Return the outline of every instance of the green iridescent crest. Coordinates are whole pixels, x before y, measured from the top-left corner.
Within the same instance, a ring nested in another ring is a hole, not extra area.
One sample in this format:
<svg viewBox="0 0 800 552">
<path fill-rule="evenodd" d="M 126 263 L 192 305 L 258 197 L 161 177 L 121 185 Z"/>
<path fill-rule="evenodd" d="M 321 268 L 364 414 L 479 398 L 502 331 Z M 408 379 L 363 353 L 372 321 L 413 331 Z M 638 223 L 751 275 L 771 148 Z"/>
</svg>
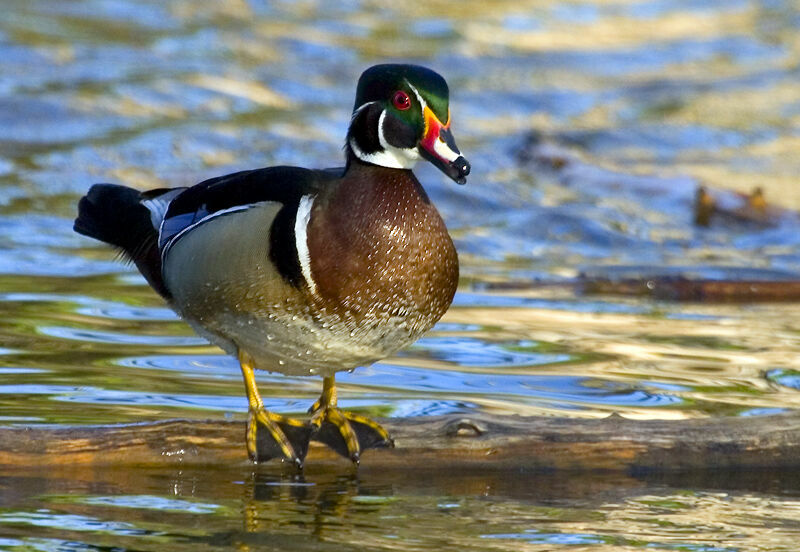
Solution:
<svg viewBox="0 0 800 552">
<path fill-rule="evenodd" d="M 387 102 L 397 90 L 402 90 L 408 93 L 413 100 L 415 108 L 406 112 L 396 112 L 403 119 L 422 117 L 421 109 L 417 104 L 415 90 L 419 93 L 437 118 L 444 123 L 448 122 L 449 99 L 449 90 L 446 82 L 442 76 L 431 70 L 422 66 L 403 64 L 383 64 L 371 67 L 364 72 L 359 80 L 354 110 L 367 103 L 374 101 Z"/>
</svg>

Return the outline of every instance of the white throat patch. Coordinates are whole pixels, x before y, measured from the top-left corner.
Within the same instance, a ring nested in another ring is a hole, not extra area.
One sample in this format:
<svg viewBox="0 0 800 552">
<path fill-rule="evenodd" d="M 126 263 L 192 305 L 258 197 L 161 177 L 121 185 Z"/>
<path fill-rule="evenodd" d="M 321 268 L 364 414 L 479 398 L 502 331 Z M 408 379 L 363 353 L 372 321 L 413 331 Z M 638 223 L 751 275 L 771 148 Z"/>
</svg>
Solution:
<svg viewBox="0 0 800 552">
<path fill-rule="evenodd" d="M 390 168 L 408 169 L 412 169 L 420 158 L 420 155 L 416 147 L 412 148 L 398 148 L 388 143 L 385 137 L 384 128 L 384 123 L 387 111 L 383 110 L 379 118 L 378 125 L 378 134 L 379 142 L 383 149 L 382 151 L 367 153 L 360 149 L 355 139 L 351 137 L 349 140 L 349 145 L 356 157 L 365 162 L 372 164 Z M 360 111 L 375 102 L 370 102 L 359 107 L 354 113 L 353 118 L 357 116 Z"/>
</svg>

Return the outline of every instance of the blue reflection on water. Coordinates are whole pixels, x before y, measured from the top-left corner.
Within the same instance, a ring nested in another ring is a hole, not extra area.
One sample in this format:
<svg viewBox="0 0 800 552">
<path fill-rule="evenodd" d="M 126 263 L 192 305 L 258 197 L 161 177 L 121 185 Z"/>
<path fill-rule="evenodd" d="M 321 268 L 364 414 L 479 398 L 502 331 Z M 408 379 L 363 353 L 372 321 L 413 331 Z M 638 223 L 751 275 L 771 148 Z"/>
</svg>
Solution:
<svg viewBox="0 0 800 552">
<path fill-rule="evenodd" d="M 767 372 L 766 376 L 768 380 L 777 383 L 777 384 L 795 389 L 800 390 L 800 371 L 785 369 L 774 369 Z"/>
<path fill-rule="evenodd" d="M 573 409 L 592 405 L 654 407 L 681 403 L 683 398 L 668 392 L 656 392 L 660 388 L 666 391 L 681 390 L 676 385 L 660 382 L 648 383 L 644 389 L 639 383 L 626 383 L 582 376 L 534 375 L 524 373 L 498 374 L 452 370 L 435 370 L 379 363 L 350 373 L 341 373 L 336 379 L 341 385 L 363 390 L 355 396 L 342 392 L 341 404 L 346 407 L 359 408 L 393 404 L 393 415 L 439 414 L 473 407 L 482 400 L 503 400 L 528 403 L 532 401 L 550 408 Z M 52 400 L 76 403 L 187 408 L 231 412 L 246 412 L 246 401 L 240 396 L 125 391 L 88 386 L 79 387 L 49 384 L 0 385 L 0 395 L 51 395 Z M 240 376 L 234 360 L 225 356 L 214 357 L 162 356 L 143 359 L 125 359 L 125 364 L 144 368 L 169 369 L 184 373 L 188 377 L 218 378 L 216 368 L 222 368 L 224 379 L 238 380 Z M 309 395 L 308 378 L 259 373 L 258 378 L 261 387 L 272 386 L 279 395 L 264 398 L 268 408 L 283 411 L 304 411 L 308 398 L 295 398 Z"/>
<path fill-rule="evenodd" d="M 71 303 L 77 306 L 73 312 L 87 316 L 120 320 L 138 320 L 142 321 L 153 320 L 178 320 L 177 315 L 170 309 L 166 307 L 147 307 L 128 305 L 120 302 L 108 301 L 83 295 L 48 293 L 12 292 L 8 293 L 0 293 L 0 302 L 16 302 Z"/>
<path fill-rule="evenodd" d="M 79 501 L 87 504 L 96 505 L 155 510 L 161 512 L 185 512 L 193 514 L 213 514 L 219 510 L 222 506 L 212 503 L 196 502 L 174 498 L 168 498 L 152 495 L 122 495 L 118 496 L 91 496 L 83 498 Z"/>
<path fill-rule="evenodd" d="M 53 528 L 71 531 L 79 531 L 100 532 L 123 536 L 134 536 L 157 535 L 163 534 L 137 528 L 131 523 L 116 521 L 106 521 L 91 517 L 71 514 L 60 514 L 46 510 L 39 510 L 35 512 L 16 511 L 18 512 L 0 514 L 0 524 L 11 524 L 16 525 L 23 524 L 41 527 Z"/>
<path fill-rule="evenodd" d="M 557 300 L 483 293 L 467 292 L 458 292 L 452 305 L 464 307 L 519 307 L 587 313 L 603 313 L 644 314 L 653 311 L 653 306 L 632 303 L 600 301 L 583 298 L 577 298 L 573 300 Z"/>
<path fill-rule="evenodd" d="M 651 406 L 674 405 L 683 401 L 679 396 L 663 393 L 656 393 L 639 388 L 635 385 L 579 376 L 508 374 L 489 374 L 447 370 L 435 370 L 383 364 L 379 363 L 368 368 L 361 369 L 353 374 L 342 374 L 337 378 L 340 382 L 387 389 L 395 388 L 399 391 L 419 391 L 428 396 L 433 393 L 451 394 L 468 400 L 503 396 L 516 399 L 531 398 L 562 402 L 624 406 Z"/>
<path fill-rule="evenodd" d="M 157 321 L 178 320 L 178 316 L 170 309 L 166 307 L 149 307 L 133 306 L 115 302 L 94 300 L 88 305 L 75 309 L 76 313 L 98 318 L 105 318 L 115 320 L 150 320 Z"/>
<path fill-rule="evenodd" d="M 773 415 L 788 412 L 788 409 L 784 408 L 751 408 L 739 413 L 739 416 L 745 417 L 752 416 L 760 416 Z"/>
<path fill-rule="evenodd" d="M 198 377 L 214 379 L 221 379 L 238 380 L 242 377 L 238 362 L 228 355 L 221 354 L 217 355 L 160 355 L 128 357 L 117 360 L 117 364 L 126 367 L 151 370 L 161 370 L 179 372 L 188 377 L 194 378 Z M 265 381 L 270 379 L 267 374 L 259 373 L 259 381 Z M 286 382 L 294 379 L 289 377 L 283 377 L 281 381 Z"/>
<path fill-rule="evenodd" d="M 533 342 L 519 342 L 511 344 L 501 344 L 489 342 L 475 338 L 463 337 L 431 337 L 419 339 L 410 350 L 402 352 L 398 356 L 409 356 L 410 352 L 420 349 L 424 350 L 432 358 L 465 366 L 493 368 L 524 366 L 530 366 L 559 363 L 571 360 L 573 356 L 563 353 L 539 353 L 535 351 L 523 350 L 533 348 Z"/>
<path fill-rule="evenodd" d="M 557 533 L 542 533 L 532 530 L 521 533 L 489 534 L 481 535 L 481 538 L 496 539 L 510 539 L 523 540 L 529 543 L 542 544 L 576 545 L 601 544 L 609 540 L 597 535 L 585 534 Z"/>
<path fill-rule="evenodd" d="M 96 388 L 92 387 L 83 387 L 78 389 L 73 388 L 68 391 L 63 390 L 52 399 L 58 401 L 94 404 L 143 405 L 152 406 L 175 407 L 222 411 L 247 411 L 246 401 L 240 396 L 207 395 L 193 394 L 168 394 L 149 392 L 138 392 Z M 38 393 L 48 393 L 57 386 L 41 386 L 45 389 L 40 389 Z"/>
<path fill-rule="evenodd" d="M 400 400 L 393 402 L 393 406 L 391 416 L 399 418 L 423 416 L 436 416 L 473 409 L 478 406 L 471 402 L 464 400 L 429 400 Z"/>
<path fill-rule="evenodd" d="M 83 329 L 60 326 L 42 326 L 37 329 L 42 335 L 77 341 L 113 344 L 138 345 L 185 347 L 209 344 L 206 340 L 198 336 L 185 336 L 151 335 L 103 331 L 91 329 Z"/>
<path fill-rule="evenodd" d="M 49 371 L 47 370 L 35 368 L 9 367 L 0 367 L 0 375 L 25 374 L 44 373 Z"/>
</svg>

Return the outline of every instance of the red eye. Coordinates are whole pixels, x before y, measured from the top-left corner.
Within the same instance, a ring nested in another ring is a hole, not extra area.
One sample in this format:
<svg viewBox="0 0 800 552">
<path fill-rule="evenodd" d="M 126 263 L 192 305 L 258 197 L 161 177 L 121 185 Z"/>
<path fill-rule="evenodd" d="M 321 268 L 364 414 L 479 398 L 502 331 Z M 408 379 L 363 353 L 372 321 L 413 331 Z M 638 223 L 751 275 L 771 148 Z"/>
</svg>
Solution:
<svg viewBox="0 0 800 552">
<path fill-rule="evenodd" d="M 392 102 L 395 108 L 399 110 L 408 110 L 411 106 L 411 102 L 408 94 L 403 91 L 396 91 L 392 99 Z"/>
</svg>

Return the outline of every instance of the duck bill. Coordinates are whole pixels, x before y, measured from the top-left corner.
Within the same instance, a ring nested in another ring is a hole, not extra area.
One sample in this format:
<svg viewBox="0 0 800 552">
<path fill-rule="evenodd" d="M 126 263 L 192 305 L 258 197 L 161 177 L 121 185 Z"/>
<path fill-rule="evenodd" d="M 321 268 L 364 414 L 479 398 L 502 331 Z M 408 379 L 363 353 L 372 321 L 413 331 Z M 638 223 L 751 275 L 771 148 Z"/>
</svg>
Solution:
<svg viewBox="0 0 800 552">
<path fill-rule="evenodd" d="M 425 125 L 425 132 L 419 144 L 419 150 L 421 155 L 457 183 L 462 185 L 466 183 L 466 177 L 470 171 L 470 164 L 460 153 L 450 129 L 449 112 L 447 123 L 443 125 L 427 105 L 424 109 Z"/>
</svg>

